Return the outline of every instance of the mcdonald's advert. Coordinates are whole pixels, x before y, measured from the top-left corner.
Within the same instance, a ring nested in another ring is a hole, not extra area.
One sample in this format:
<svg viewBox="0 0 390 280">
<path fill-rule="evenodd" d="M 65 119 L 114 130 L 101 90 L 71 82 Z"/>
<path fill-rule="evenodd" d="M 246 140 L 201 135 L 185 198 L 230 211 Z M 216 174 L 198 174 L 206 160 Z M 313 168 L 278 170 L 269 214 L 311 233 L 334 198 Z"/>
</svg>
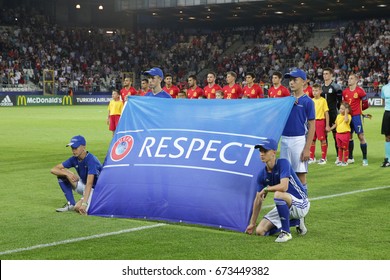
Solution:
<svg viewBox="0 0 390 280">
<path fill-rule="evenodd" d="M 40 96 L 34 95 L 18 95 L 16 99 L 16 105 L 19 106 L 30 106 L 55 105 L 66 106 L 73 105 L 73 98 L 70 96 L 44 96 L 38 95 Z"/>
<path fill-rule="evenodd" d="M 0 106 L 4 107 L 21 106 L 45 106 L 56 105 L 60 106 L 83 105 L 107 105 L 111 99 L 111 95 L 80 95 L 76 96 L 60 95 L 51 96 L 37 95 L 30 95 L 28 94 L 24 95 L 2 94 L 0 96 Z"/>
</svg>

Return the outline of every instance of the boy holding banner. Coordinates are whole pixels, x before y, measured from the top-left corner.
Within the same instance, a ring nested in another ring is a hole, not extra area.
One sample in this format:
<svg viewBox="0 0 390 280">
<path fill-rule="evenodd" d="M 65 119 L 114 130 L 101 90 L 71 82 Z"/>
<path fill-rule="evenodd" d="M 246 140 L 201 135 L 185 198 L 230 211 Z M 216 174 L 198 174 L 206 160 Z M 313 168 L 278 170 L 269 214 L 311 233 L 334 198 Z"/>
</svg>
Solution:
<svg viewBox="0 0 390 280">
<path fill-rule="evenodd" d="M 73 137 L 65 147 L 71 147 L 73 156 L 61 163 L 56 165 L 51 169 L 51 173 L 57 177 L 58 183 L 64 194 L 68 202 L 61 208 L 56 209 L 57 212 L 65 212 L 74 210 L 78 212 L 82 215 L 86 215 L 95 185 L 102 169 L 102 166 L 98 158 L 86 150 L 86 141 L 84 137 L 80 135 L 79 135 Z M 73 190 L 83 196 L 76 204 L 73 194 Z M 77 172 L 75 175 L 69 168 L 75 168 Z"/>
<path fill-rule="evenodd" d="M 260 150 L 261 161 L 265 163 L 265 167 L 259 172 L 257 179 L 257 184 L 258 190 L 253 205 L 253 209 L 250 221 L 245 233 L 252 234 L 255 228 L 255 234 L 263 236 L 275 233 L 281 231 L 275 242 L 286 242 L 292 239 L 290 231 L 290 219 L 299 219 L 303 220 L 310 208 L 310 203 L 304 188 L 294 171 L 291 165 L 287 159 L 276 159 L 276 153 L 278 145 L 276 141 L 272 139 L 266 139 L 254 147 Z M 256 228 L 256 223 L 258 217 L 264 200 L 270 192 L 274 193 L 273 197 L 276 207 L 267 213 Z M 304 235 L 308 232 L 303 222 L 297 228 L 298 234 Z"/>
</svg>

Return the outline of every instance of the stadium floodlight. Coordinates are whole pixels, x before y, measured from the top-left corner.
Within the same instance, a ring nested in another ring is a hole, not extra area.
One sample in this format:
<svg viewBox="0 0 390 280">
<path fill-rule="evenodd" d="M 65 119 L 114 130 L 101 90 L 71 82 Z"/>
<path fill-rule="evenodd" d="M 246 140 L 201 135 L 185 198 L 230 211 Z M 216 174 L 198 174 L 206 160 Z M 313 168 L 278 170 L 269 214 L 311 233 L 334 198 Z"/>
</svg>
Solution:
<svg viewBox="0 0 390 280">
<path fill-rule="evenodd" d="M 80 3 L 79 5 L 78 3 L 75 7 L 77 8 L 75 9 L 80 9 L 81 7 Z"/>
<path fill-rule="evenodd" d="M 103 5 L 99 5 L 98 9 L 101 10 L 103 10 L 104 9 Z"/>
</svg>

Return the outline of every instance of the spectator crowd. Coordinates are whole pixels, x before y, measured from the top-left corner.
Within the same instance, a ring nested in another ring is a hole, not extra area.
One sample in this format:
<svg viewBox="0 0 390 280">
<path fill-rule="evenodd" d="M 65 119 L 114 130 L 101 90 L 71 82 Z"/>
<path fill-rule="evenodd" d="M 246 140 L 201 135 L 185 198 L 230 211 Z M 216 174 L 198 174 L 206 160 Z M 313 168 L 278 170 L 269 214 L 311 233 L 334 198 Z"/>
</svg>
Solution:
<svg viewBox="0 0 390 280">
<path fill-rule="evenodd" d="M 334 69 L 336 82 L 345 87 L 348 75 L 351 71 L 361 75 L 359 86 L 372 87 L 374 91 L 379 92 L 381 85 L 385 84 L 390 67 L 390 19 L 378 19 L 344 22 L 335 25 L 335 32 L 326 47 L 322 48 L 304 46 L 315 30 L 315 24 L 311 23 L 264 25 L 257 27 L 246 27 L 226 28 L 222 30 L 200 30 L 140 29 L 135 32 L 124 30 L 116 30 L 108 35 L 107 30 L 57 26 L 48 18 L 33 10 L 26 11 L 21 9 L 0 11 L 0 70 L 1 84 L 14 86 L 31 82 L 43 88 L 43 73 L 45 69 L 54 70 L 56 90 L 67 91 L 70 87 L 74 90 L 97 91 L 120 88 L 124 75 L 132 75 L 135 86 L 139 88 L 142 71 L 158 65 L 166 73 L 172 74 L 173 80 L 180 88 L 186 86 L 187 78 L 191 75 L 198 75 L 198 85 L 205 86 L 207 71 L 216 71 L 216 82 L 223 87 L 226 83 L 225 76 L 229 70 L 237 73 L 237 83 L 245 83 L 245 77 L 248 72 L 255 73 L 257 83 L 264 87 L 271 84 L 272 73 L 276 71 L 284 72 L 293 67 L 304 69 L 313 83 L 322 80 L 322 71 L 326 66 Z"/>
</svg>

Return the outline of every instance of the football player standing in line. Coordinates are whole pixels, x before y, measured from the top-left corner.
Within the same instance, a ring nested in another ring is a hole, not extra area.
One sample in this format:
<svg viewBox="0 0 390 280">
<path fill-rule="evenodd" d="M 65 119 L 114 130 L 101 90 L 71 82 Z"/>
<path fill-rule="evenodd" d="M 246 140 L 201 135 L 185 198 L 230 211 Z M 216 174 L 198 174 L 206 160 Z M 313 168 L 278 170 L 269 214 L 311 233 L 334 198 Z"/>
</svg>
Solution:
<svg viewBox="0 0 390 280">
<path fill-rule="evenodd" d="M 273 84 L 269 90 L 268 91 L 268 97 L 271 98 L 277 98 L 291 96 L 291 95 L 288 89 L 281 84 L 282 78 L 282 73 L 277 71 L 272 74 L 272 84 Z"/>
<path fill-rule="evenodd" d="M 128 77 L 126 77 L 123 82 L 124 87 L 120 90 L 120 93 L 122 101 L 124 104 L 127 100 L 127 96 L 136 95 L 137 95 L 137 90 L 133 87 L 132 86 L 132 78 Z"/>
<path fill-rule="evenodd" d="M 342 101 L 342 90 L 340 86 L 333 80 L 333 68 L 323 68 L 323 75 L 324 83 L 322 86 L 322 92 L 321 96 L 325 98 L 327 102 L 329 110 L 329 125 L 332 126 L 335 122 L 336 118 L 338 114 L 338 110 Z M 334 141 L 336 153 L 337 156 L 338 150 L 336 138 L 336 131 L 332 130 Z M 338 164 L 338 156 L 335 163 Z"/>
<path fill-rule="evenodd" d="M 149 84 L 148 79 L 142 79 L 141 82 L 141 87 L 138 92 L 138 95 L 141 96 L 145 96 L 146 93 L 150 91 L 149 86 Z"/>
<path fill-rule="evenodd" d="M 201 98 L 204 94 L 204 92 L 202 88 L 197 85 L 197 78 L 195 75 L 191 75 L 188 77 L 188 81 L 187 98 L 190 99 L 197 99 Z"/>
<path fill-rule="evenodd" d="M 363 166 L 368 166 L 367 151 L 367 143 L 364 134 L 363 126 L 362 121 L 362 102 L 367 100 L 367 96 L 365 92 L 362 88 L 357 85 L 358 80 L 358 76 L 355 74 L 350 74 L 348 80 L 348 87 L 342 92 L 343 100 L 350 105 L 351 109 L 350 113 L 352 117 L 351 126 L 351 138 L 349 142 L 349 156 L 348 163 L 354 163 L 353 152 L 354 147 L 353 136 L 353 132 L 356 132 L 360 141 L 360 145 L 363 157 Z"/>
<path fill-rule="evenodd" d="M 246 75 L 246 84 L 244 88 L 243 89 L 243 96 L 245 96 L 251 99 L 260 98 L 264 98 L 264 96 L 263 91 L 259 85 L 254 83 L 255 78 L 255 74 L 251 72 L 248 72 Z"/>
<path fill-rule="evenodd" d="M 177 98 L 177 96 L 179 92 L 180 91 L 178 87 L 171 82 L 173 82 L 173 78 L 171 74 L 166 74 L 164 79 L 165 85 L 163 88 L 164 91 L 168 92 L 171 96 L 173 98 Z"/>
<path fill-rule="evenodd" d="M 236 75 L 236 73 L 232 71 L 228 71 L 226 74 L 226 79 L 227 85 L 224 86 L 222 90 L 223 90 L 224 95 L 224 99 L 238 99 L 242 97 L 242 89 L 239 84 L 236 84 L 237 73 Z"/>
<path fill-rule="evenodd" d="M 208 84 L 203 88 L 205 96 L 208 98 L 206 99 L 215 99 L 216 97 L 216 93 L 219 89 L 220 91 L 222 90 L 221 86 L 215 83 L 216 75 L 214 72 L 208 72 L 207 77 L 207 82 Z"/>
</svg>

